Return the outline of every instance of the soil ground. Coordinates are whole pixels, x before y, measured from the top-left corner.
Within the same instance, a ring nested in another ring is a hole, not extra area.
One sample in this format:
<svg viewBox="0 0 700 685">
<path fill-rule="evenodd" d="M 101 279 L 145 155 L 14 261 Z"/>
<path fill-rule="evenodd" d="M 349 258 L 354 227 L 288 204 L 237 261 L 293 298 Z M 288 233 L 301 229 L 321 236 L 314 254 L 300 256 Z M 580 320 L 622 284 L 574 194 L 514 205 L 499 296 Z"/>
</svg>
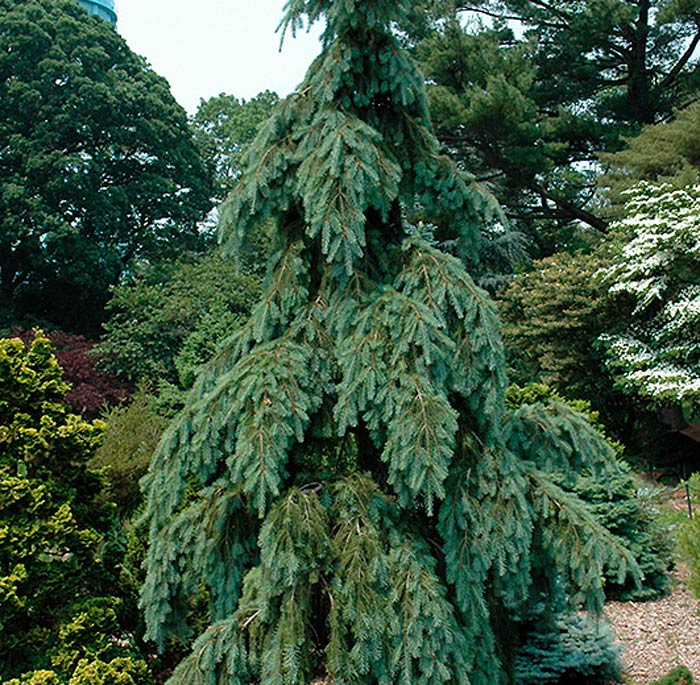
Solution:
<svg viewBox="0 0 700 685">
<path fill-rule="evenodd" d="M 651 602 L 611 602 L 606 605 L 605 615 L 610 622 L 618 640 L 624 647 L 623 658 L 628 681 L 637 685 L 648 685 L 665 675 L 675 666 L 684 665 L 690 669 L 696 682 L 700 683 L 700 600 L 693 597 L 683 581 L 687 572 L 682 566 L 674 572 L 672 591 L 667 596 Z"/>
</svg>

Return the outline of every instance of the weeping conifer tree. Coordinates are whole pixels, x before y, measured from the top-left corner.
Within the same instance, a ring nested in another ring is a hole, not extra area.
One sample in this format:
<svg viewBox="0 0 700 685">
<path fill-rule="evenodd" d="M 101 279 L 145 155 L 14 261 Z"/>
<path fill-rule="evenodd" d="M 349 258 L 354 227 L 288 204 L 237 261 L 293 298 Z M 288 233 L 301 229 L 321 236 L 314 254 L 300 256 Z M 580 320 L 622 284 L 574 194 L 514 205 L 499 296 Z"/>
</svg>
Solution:
<svg viewBox="0 0 700 685">
<path fill-rule="evenodd" d="M 578 468 L 602 475 L 614 467 L 612 451 L 584 419 L 565 406 L 531 404 L 506 410 L 504 360 L 494 306 L 468 275 L 479 251 L 479 227 L 490 210 L 492 199 L 440 152 L 430 126 L 422 77 L 396 37 L 411 0 L 289 0 L 284 24 L 296 31 L 305 19 L 326 21 L 322 51 L 298 91 L 279 105 L 248 151 L 244 173 L 226 206 L 223 238 L 233 255 L 249 236 L 272 225 L 275 245 L 264 293 L 246 326 L 224 343 L 217 357 L 201 374 L 183 410 L 164 435 L 145 481 L 150 541 L 142 603 L 150 637 L 162 648 L 172 635 L 189 640 L 188 611 L 193 596 L 209 597 L 210 624 L 172 675 L 171 685 L 295 685 L 315 681 L 376 684 L 507 683 L 519 627 L 536 605 L 540 616 L 553 614 L 563 600 L 595 609 L 602 605 L 601 577 L 611 569 L 624 576 L 630 556 L 567 488 Z"/>
</svg>

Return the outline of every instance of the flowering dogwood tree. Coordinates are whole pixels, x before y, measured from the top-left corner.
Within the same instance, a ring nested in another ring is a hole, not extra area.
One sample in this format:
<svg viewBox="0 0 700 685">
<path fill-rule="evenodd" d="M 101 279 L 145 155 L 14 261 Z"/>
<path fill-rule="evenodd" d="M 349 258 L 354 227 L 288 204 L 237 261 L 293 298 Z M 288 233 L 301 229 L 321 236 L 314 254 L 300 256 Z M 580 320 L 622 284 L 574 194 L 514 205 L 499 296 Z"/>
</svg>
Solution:
<svg viewBox="0 0 700 685">
<path fill-rule="evenodd" d="M 608 358 L 621 386 L 656 401 L 696 405 L 700 402 L 700 184 L 673 190 L 670 186 L 641 183 L 630 190 L 624 218 L 613 227 L 627 239 L 619 245 L 617 259 L 603 272 L 611 294 L 626 293 L 634 300 L 633 321 L 624 335 L 602 337 L 608 346 Z"/>
</svg>

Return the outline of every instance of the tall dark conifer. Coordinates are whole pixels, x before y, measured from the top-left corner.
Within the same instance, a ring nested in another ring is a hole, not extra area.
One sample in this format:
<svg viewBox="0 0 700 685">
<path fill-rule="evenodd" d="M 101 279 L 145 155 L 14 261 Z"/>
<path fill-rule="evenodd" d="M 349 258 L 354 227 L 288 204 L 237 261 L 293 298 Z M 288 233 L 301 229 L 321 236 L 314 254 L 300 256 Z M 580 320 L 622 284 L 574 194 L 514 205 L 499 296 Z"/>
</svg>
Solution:
<svg viewBox="0 0 700 685">
<path fill-rule="evenodd" d="M 186 636 L 189 599 L 207 589 L 211 622 L 169 681 L 174 685 L 303 684 L 322 677 L 333 683 L 432 683 L 508 683 L 511 656 L 523 615 L 565 597 L 599 608 L 603 570 L 610 566 L 624 573 L 629 555 L 566 487 L 573 469 L 585 468 L 597 474 L 614 467 L 612 451 L 584 419 L 563 406 L 555 410 L 537 404 L 506 410 L 504 362 L 497 318 L 489 297 L 474 284 L 465 266 L 479 251 L 479 229 L 492 200 L 440 153 L 429 122 L 422 77 L 394 36 L 411 4 L 408 0 L 289 0 L 285 24 L 296 30 L 304 17 L 326 20 L 322 51 L 298 91 L 279 105 L 250 148 L 242 177 L 228 203 L 223 237 L 232 250 L 264 225 L 273 225 L 275 249 L 264 294 L 246 327 L 230 339 L 197 382 L 184 409 L 165 434 L 146 478 L 150 547 L 142 599 L 150 637 L 161 647 L 171 635 Z"/>
</svg>

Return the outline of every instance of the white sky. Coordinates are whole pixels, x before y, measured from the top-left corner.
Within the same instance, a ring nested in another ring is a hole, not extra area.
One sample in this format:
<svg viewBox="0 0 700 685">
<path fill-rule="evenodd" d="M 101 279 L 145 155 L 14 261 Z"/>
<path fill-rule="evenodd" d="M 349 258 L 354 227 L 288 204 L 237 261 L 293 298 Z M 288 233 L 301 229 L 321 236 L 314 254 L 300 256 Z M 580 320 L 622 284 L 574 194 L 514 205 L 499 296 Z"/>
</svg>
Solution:
<svg viewBox="0 0 700 685">
<path fill-rule="evenodd" d="M 169 80 L 174 97 L 190 114 L 195 111 L 201 99 L 225 93 L 247 100 L 264 90 L 272 90 L 285 97 L 299 84 L 311 62 L 321 49 L 318 40 L 322 27 L 315 24 L 310 34 L 301 31 L 294 39 L 288 31 L 280 54 L 280 34 L 274 32 L 283 15 L 282 10 L 286 0 L 116 0 L 117 28 L 132 50 L 146 58 L 157 73 Z"/>
</svg>

